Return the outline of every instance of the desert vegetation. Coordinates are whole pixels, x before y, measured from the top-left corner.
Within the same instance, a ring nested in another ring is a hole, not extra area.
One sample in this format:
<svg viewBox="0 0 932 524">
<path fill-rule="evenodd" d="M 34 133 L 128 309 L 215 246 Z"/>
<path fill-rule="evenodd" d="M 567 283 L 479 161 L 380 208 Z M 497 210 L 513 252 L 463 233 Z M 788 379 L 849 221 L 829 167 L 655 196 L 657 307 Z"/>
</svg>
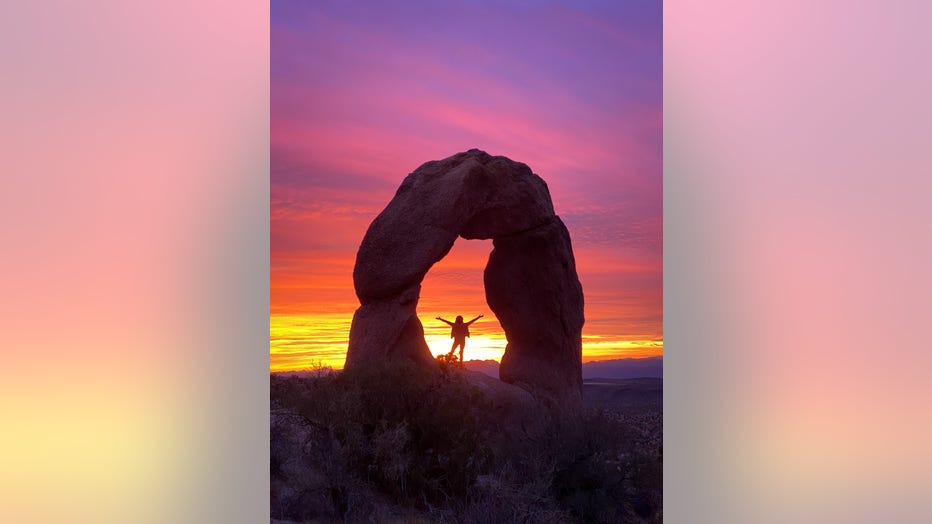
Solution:
<svg viewBox="0 0 932 524">
<path fill-rule="evenodd" d="M 444 356 L 432 370 L 395 360 L 343 372 L 320 371 L 300 376 L 271 376 L 271 518 L 299 522 L 433 522 L 472 523 L 661 522 L 662 454 L 660 413 L 620 413 L 604 407 L 565 412 L 539 408 L 522 410 L 520 417 L 503 418 L 494 401 L 478 388 L 454 358 Z"/>
</svg>

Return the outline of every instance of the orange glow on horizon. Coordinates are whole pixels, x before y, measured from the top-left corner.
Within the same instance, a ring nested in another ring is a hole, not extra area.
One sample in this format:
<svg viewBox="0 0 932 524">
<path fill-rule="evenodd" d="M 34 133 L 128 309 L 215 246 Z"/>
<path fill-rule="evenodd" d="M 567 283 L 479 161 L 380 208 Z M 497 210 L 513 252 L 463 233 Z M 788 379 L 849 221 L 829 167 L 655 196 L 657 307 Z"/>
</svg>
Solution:
<svg viewBox="0 0 932 524">
<path fill-rule="evenodd" d="M 342 367 L 353 313 L 359 305 L 351 280 L 355 255 L 370 224 L 392 199 L 406 175 L 425 163 L 474 148 L 522 162 L 545 181 L 553 207 L 569 230 L 584 296 L 583 356 L 584 360 L 662 355 L 663 120 L 661 11 L 654 6 L 599 9 L 513 7 L 504 10 L 530 21 L 504 30 L 488 22 L 488 6 L 460 5 L 451 19 L 443 10 L 416 10 L 429 24 L 412 23 L 412 11 L 391 7 L 361 10 L 336 3 L 283 3 L 273 20 L 270 123 L 271 370 L 298 369 L 318 363 Z M 504 333 L 486 302 L 482 274 L 493 242 L 457 240 L 450 254 L 431 268 L 423 283 L 417 310 L 434 354 L 450 350 L 449 328 L 433 318 L 484 315 L 467 343 L 466 358 L 500 358 L 505 346 Z M 405 31 L 386 31 L 385 19 L 405 26 Z M 446 28 L 441 35 L 431 29 L 438 20 Z M 434 198 L 457 198 L 444 190 Z M 605 23 L 606 15 L 621 23 Z"/>
<path fill-rule="evenodd" d="M 321 315 L 313 317 L 303 317 L 273 316 L 271 372 L 281 372 L 305 370 L 318 366 L 342 369 L 345 359 L 349 328 L 352 318 L 352 312 L 348 314 Z M 621 336 L 587 335 L 584 326 L 583 342 L 583 362 L 623 358 L 641 358 L 663 356 L 663 341 L 659 339 L 625 339 Z M 500 362 L 507 342 L 504 333 L 494 316 L 486 316 L 471 326 L 471 337 L 467 339 L 464 355 L 465 360 L 492 360 Z M 426 312 L 418 314 L 425 328 L 425 339 L 433 356 L 449 353 L 452 343 L 449 326 L 433 319 L 437 314 Z"/>
<path fill-rule="evenodd" d="M 279 268 L 273 269 L 270 371 L 275 372 L 296 371 L 320 365 L 339 369 L 343 367 L 353 313 L 359 304 L 352 287 L 353 256 L 341 258 L 328 255 L 317 259 L 295 259 L 294 263 L 281 263 Z M 662 319 L 659 314 L 661 297 L 659 292 L 624 298 L 611 289 L 601 289 L 597 284 L 587 287 L 587 281 L 601 283 L 604 276 L 618 272 L 661 271 L 642 261 L 623 259 L 609 251 L 593 251 L 585 248 L 576 250 L 577 265 L 584 290 L 586 323 L 583 329 L 583 361 L 663 356 Z M 482 273 L 492 246 L 492 241 L 458 239 L 450 253 L 431 268 L 422 285 L 418 315 L 424 327 L 426 342 L 435 356 L 449 352 L 452 343 L 449 326 L 434 319 L 440 316 L 452 321 L 457 314 L 469 319 L 480 314 L 485 316 L 471 326 L 464 354 L 466 360 L 500 360 L 507 342 L 499 322 L 485 301 Z M 302 275 L 302 267 L 314 267 L 317 278 L 311 280 Z"/>
</svg>

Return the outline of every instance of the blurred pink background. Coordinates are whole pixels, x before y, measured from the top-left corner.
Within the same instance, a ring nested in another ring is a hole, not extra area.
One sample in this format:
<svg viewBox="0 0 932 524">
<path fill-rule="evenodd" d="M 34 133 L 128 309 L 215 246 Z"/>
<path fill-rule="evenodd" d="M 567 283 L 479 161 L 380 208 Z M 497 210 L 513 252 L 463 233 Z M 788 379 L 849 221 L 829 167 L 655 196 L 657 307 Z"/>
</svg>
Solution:
<svg viewBox="0 0 932 524">
<path fill-rule="evenodd" d="M 0 522 L 257 522 L 268 518 L 267 386 L 268 346 L 268 237 L 269 59 L 268 4 L 101 2 L 52 2 L 4 3 L 0 10 L 0 63 L 3 67 L 0 197 L 0 242 L 5 248 L 0 261 L 0 345 L 3 357 L 0 371 Z M 223 478 L 239 478 L 240 485 L 230 486 Z"/>
<path fill-rule="evenodd" d="M 695 522 L 696 511 L 712 522 L 928 522 L 932 517 L 927 488 L 932 485 L 930 343 L 925 330 L 932 317 L 932 226 L 928 150 L 932 127 L 932 73 L 927 66 L 930 38 L 923 26 L 932 13 L 929 2 L 669 2 L 665 2 L 665 413 L 665 502 L 696 498 L 692 510 L 671 503 L 665 516 L 673 522 Z"/>
</svg>

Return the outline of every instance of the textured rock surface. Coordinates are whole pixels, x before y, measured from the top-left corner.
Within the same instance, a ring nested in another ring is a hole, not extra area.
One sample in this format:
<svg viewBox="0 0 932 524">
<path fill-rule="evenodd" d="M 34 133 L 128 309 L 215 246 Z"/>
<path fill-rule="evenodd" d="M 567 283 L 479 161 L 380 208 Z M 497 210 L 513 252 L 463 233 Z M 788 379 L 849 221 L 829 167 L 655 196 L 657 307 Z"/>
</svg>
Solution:
<svg viewBox="0 0 932 524">
<path fill-rule="evenodd" d="M 427 162 L 405 178 L 392 200 L 371 224 L 358 251 L 353 277 L 357 296 L 363 304 L 376 299 L 392 297 L 409 287 L 419 283 L 432 265 L 447 254 L 458 235 L 470 239 L 488 239 L 529 229 L 548 222 L 555 216 L 546 183 L 525 165 L 502 157 L 493 157 L 476 149 L 438 161 Z"/>
<path fill-rule="evenodd" d="M 422 325 L 416 314 L 416 308 L 420 286 L 416 284 L 394 297 L 369 302 L 362 305 L 355 312 L 351 327 L 349 346 L 345 367 L 349 368 L 370 361 L 386 358 L 405 357 L 420 363 L 428 364 L 434 361 L 425 340 Z"/>
<path fill-rule="evenodd" d="M 536 428 L 539 423 L 543 420 L 541 410 L 544 405 L 525 389 L 502 381 L 479 372 L 463 370 L 463 375 L 467 382 L 481 391 L 489 403 L 488 408 L 491 412 L 491 418 L 498 422 L 498 435 L 490 436 L 492 440 L 510 437 L 514 439 L 522 438 L 521 432 Z"/>
<path fill-rule="evenodd" d="M 580 337 L 583 315 L 582 298 L 567 230 L 554 212 L 547 185 L 524 164 L 473 149 L 442 160 L 425 163 L 405 178 L 389 205 L 373 220 L 358 250 L 353 276 L 356 294 L 361 304 L 353 318 L 346 367 L 355 367 L 373 359 L 403 357 L 426 363 L 432 361 L 416 311 L 420 284 L 430 267 L 448 253 L 458 235 L 468 239 L 494 239 L 495 246 L 485 273 L 487 300 L 504 327 L 509 343 L 502 365 L 502 380 L 550 397 L 578 397 L 581 385 Z"/>
<path fill-rule="evenodd" d="M 516 235 L 496 238 L 484 275 L 487 302 L 498 318 L 506 334 L 508 342 L 500 367 L 500 380 L 554 396 L 569 392 L 581 393 L 581 330 L 584 322 L 582 289 L 578 279 L 568 231 L 560 219 L 556 217 L 551 223 Z"/>
</svg>

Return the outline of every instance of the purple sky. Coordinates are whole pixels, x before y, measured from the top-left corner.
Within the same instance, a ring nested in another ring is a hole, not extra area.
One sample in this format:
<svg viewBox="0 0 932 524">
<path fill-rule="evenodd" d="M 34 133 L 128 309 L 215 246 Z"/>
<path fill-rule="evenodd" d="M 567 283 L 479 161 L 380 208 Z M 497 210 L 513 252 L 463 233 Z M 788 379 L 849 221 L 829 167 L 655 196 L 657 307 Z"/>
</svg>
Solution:
<svg viewBox="0 0 932 524">
<path fill-rule="evenodd" d="M 346 285 L 355 252 L 369 222 L 384 207 L 403 178 L 425 161 L 443 158 L 474 147 L 525 163 L 548 182 L 556 210 L 570 230 L 586 295 L 588 329 L 618 337 L 662 341 L 662 189 L 661 142 L 662 2 L 382 2 L 374 3 L 273 1 L 271 5 L 272 313 L 312 313 L 315 302 L 343 300 L 337 289 Z"/>
</svg>

